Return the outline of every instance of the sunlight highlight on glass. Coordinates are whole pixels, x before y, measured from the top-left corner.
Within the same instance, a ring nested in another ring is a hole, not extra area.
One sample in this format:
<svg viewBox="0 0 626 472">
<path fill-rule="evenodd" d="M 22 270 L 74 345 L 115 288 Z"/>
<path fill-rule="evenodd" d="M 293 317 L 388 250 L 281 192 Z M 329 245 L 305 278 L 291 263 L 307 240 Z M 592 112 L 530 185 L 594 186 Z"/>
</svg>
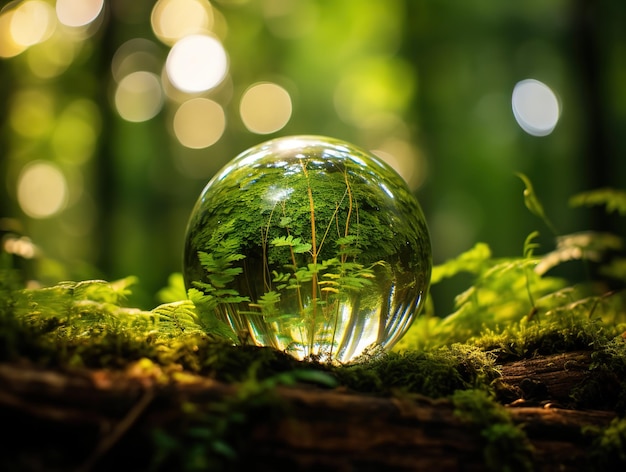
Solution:
<svg viewBox="0 0 626 472">
<path fill-rule="evenodd" d="M 104 0 L 57 0 L 56 5 L 56 13 L 60 23 L 70 27 L 82 27 L 90 24 L 99 16 L 103 9 L 104 5 Z"/>
<path fill-rule="evenodd" d="M 173 86 L 186 93 L 194 93 L 207 91 L 219 85 L 225 77 L 228 69 L 228 61 L 226 53 L 220 42 L 211 36 L 203 35 L 191 35 L 183 38 L 176 43 L 169 52 L 166 62 L 166 72 Z"/>
<path fill-rule="evenodd" d="M 151 15 L 151 25 L 154 33 L 162 42 L 168 45 L 172 45 L 177 41 L 190 34 L 205 33 L 210 31 L 213 25 L 214 17 L 212 7 L 208 1 L 194 0 L 158 0 L 154 6 Z"/>
<path fill-rule="evenodd" d="M 31 0 L 23 3 L 15 9 L 10 25 L 10 33 L 14 42 L 20 45 L 27 47 L 44 41 L 50 37 L 54 31 L 56 24 L 52 7 L 49 4 L 39 0 Z"/>
<path fill-rule="evenodd" d="M 248 130 L 254 133 L 261 134 L 267 134 L 275 132 L 283 128 L 288 122 L 292 113 L 292 104 L 290 95 L 285 89 L 278 85 L 273 83 L 259 83 L 253 85 L 246 90 L 241 98 L 240 107 L 240 113 L 242 121 Z"/>
<path fill-rule="evenodd" d="M 513 90 L 512 99 L 512 108 L 515 119 L 521 128 L 526 132 L 531 135 L 540 137 L 549 135 L 553 131 L 557 124 L 560 116 L 560 108 L 558 100 L 555 93 L 545 84 L 534 79 L 527 79 L 517 83 Z"/>
<path fill-rule="evenodd" d="M 177 109 L 173 122 L 173 127 L 176 137 L 183 146 L 194 149 L 199 149 L 209 147 L 218 141 L 223 134 L 226 126 L 225 114 L 223 108 L 217 103 L 211 100 L 203 98 L 195 98 L 185 102 Z"/>
<path fill-rule="evenodd" d="M 51 163 L 42 161 L 35 161 L 28 164 L 22 171 L 18 179 L 17 190 L 17 196 L 20 207 L 27 215 L 33 218 L 45 218 L 53 216 L 63 210 L 67 202 L 68 194 L 68 187 L 65 177 L 59 168 Z"/>
<path fill-rule="evenodd" d="M 144 71 L 137 71 L 128 75 L 121 80 L 116 90 L 114 100 L 116 109 L 122 118 L 131 122 L 141 122 L 149 120 L 158 114 L 163 105 L 163 94 L 159 78 L 155 74 Z"/>
</svg>

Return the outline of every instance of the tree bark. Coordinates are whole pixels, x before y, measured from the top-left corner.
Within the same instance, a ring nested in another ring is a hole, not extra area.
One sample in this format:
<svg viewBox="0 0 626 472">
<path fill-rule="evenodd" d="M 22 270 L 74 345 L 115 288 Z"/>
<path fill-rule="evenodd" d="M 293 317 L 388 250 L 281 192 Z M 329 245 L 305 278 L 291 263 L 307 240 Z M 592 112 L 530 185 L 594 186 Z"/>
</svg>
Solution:
<svg viewBox="0 0 626 472">
<path fill-rule="evenodd" d="M 180 423 L 181 405 L 190 404 L 209 406 L 236 397 L 244 387 L 199 377 L 167 378 L 155 367 L 146 372 L 137 365 L 123 372 L 93 370 L 51 371 L 28 365 L 0 364 L 0 421 L 11 435 L 0 443 L 0 464 L 8 457 L 23 470 L 141 470 L 140 465 L 149 460 L 142 451 L 150 431 Z M 245 448 L 238 467 L 253 466 L 255 470 L 402 471 L 429 470 L 454 471 L 485 470 L 484 440 L 476 426 L 463 421 L 456 415 L 451 401 L 413 395 L 384 397 L 354 393 L 341 388 L 331 389 L 300 385 L 292 387 L 279 387 L 269 393 L 280 408 L 272 413 L 251 412 L 239 434 Z M 606 427 L 617 414 L 611 411 L 578 411 L 558 407 L 570 389 L 587 375 L 590 358 L 587 352 L 575 352 L 515 362 L 502 366 L 502 382 L 525 394 L 524 382 L 542 386 L 543 402 L 520 399 L 507 406 L 514 423 L 522 426 L 532 446 L 532 460 L 538 470 L 579 470 L 586 459 L 591 438 L 581 432 L 585 426 Z M 55 464 L 42 463 L 37 453 L 44 447 L 55 449 Z"/>
</svg>

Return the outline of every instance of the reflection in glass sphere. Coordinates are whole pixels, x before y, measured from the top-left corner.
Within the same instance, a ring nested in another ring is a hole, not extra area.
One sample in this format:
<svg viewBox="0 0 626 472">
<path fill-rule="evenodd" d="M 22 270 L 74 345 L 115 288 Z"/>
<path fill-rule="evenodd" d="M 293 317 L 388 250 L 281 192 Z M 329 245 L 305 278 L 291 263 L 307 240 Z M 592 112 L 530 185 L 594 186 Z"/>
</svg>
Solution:
<svg viewBox="0 0 626 472">
<path fill-rule="evenodd" d="M 429 234 L 420 205 L 399 175 L 376 157 L 342 141 L 318 136 L 295 136 L 268 141 L 239 155 L 214 176 L 204 189 L 192 212 L 187 232 L 184 259 L 185 287 L 204 293 L 197 306 L 202 318 L 211 320 L 213 326 L 230 329 L 241 344 L 254 344 L 282 349 L 300 359 L 315 359 L 325 362 L 349 362 L 365 353 L 392 347 L 406 331 L 422 307 L 428 290 L 432 263 Z"/>
</svg>

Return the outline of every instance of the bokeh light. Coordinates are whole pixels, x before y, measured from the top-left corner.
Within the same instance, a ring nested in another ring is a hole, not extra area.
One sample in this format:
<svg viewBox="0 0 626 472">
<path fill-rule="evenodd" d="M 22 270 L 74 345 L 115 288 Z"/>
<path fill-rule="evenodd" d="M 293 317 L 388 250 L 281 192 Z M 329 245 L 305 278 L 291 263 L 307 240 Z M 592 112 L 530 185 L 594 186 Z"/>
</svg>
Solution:
<svg viewBox="0 0 626 472">
<path fill-rule="evenodd" d="M 37 247 L 33 243 L 31 239 L 25 236 L 20 237 L 15 235 L 9 234 L 8 236 L 4 237 L 2 246 L 3 250 L 10 254 L 14 254 L 26 259 L 31 259 L 35 257 L 37 253 Z"/>
<path fill-rule="evenodd" d="M 202 35 L 189 35 L 176 42 L 169 52 L 166 62 L 166 71 L 169 79 L 174 87 L 186 93 L 195 93 L 207 91 L 219 85 L 226 76 L 228 68 L 228 61 L 226 53 L 221 43 L 212 36 Z"/>
<path fill-rule="evenodd" d="M 12 101 L 10 109 L 9 121 L 12 128 L 15 132 L 24 137 L 31 138 L 36 138 L 44 136 L 50 131 L 53 125 L 55 112 L 53 99 L 51 95 L 40 89 L 33 88 L 23 90 L 15 94 Z"/>
<path fill-rule="evenodd" d="M 546 84 L 534 79 L 527 79 L 517 83 L 514 88 L 512 96 L 512 108 L 515 119 L 521 128 L 526 132 L 531 135 L 540 137 L 549 135 L 554 129 L 558 123 L 560 112 L 560 108 L 558 100 L 555 93 Z"/>
<path fill-rule="evenodd" d="M 240 102 L 240 112 L 241 118 L 244 124 L 249 131 L 259 134 L 267 134 L 275 132 L 283 128 L 288 122 L 292 113 L 292 104 L 290 95 L 284 88 L 274 83 L 265 83 L 254 84 L 245 91 Z"/>
<path fill-rule="evenodd" d="M 569 49 L 571 28 L 563 28 L 562 20 L 572 11 L 540 1 L 519 9 L 518 31 L 490 27 L 511 15 L 509 7 L 471 5 L 457 10 L 442 2 L 324 2 L 317 0 L 8 0 L 0 4 L 0 103 L 4 103 L 0 137 L 0 205 L 7 216 L 16 214 L 24 221 L 22 231 L 44 248 L 47 257 L 59 258 L 59 244 L 107 272 L 122 275 L 138 270 L 143 283 L 157 272 L 177 268 L 177 255 L 155 248 L 160 242 L 149 236 L 155 218 L 167 221 L 161 244 L 174 248 L 177 226 L 186 222 L 186 199 L 196 197 L 194 187 L 217 172 L 227 160 L 265 135 L 310 133 L 341 137 L 375 153 L 397 170 L 413 191 L 421 193 L 438 242 L 437 257 L 448 258 L 495 234 L 494 249 L 503 254 L 511 243 L 517 249 L 520 230 L 529 224 L 523 215 L 492 221 L 486 216 L 504 214 L 505 203 L 516 198 L 510 182 L 511 168 L 523 168 L 538 188 L 545 186 L 547 211 L 554 202 L 605 174 L 616 179 L 626 161 L 597 155 L 593 174 L 577 176 L 597 129 L 586 122 L 599 123 L 592 111 L 606 113 L 606 120 L 626 114 L 622 32 L 608 22 L 595 31 L 603 59 L 598 65 L 604 89 L 593 88 Z M 47 188 L 32 184 L 39 173 L 57 181 L 57 211 L 52 197 L 42 200 L 54 208 L 37 210 L 36 195 Z M 545 180 L 566 168 L 557 186 Z M 480 25 L 469 32 L 449 25 Z M 621 153 L 619 141 L 604 152 Z M 551 26 L 553 35 L 532 34 Z M 162 282 L 148 281 L 148 291 Z M 31 161 L 45 165 L 28 170 Z M 155 246 L 142 252 L 147 241 Z"/>
<path fill-rule="evenodd" d="M 133 72 L 142 71 L 152 72 L 156 74 L 160 73 L 163 66 L 159 48 L 156 43 L 144 38 L 134 38 L 122 44 L 115 52 L 111 61 L 111 70 L 114 80 L 119 83 L 126 76 Z"/>
<path fill-rule="evenodd" d="M 40 161 L 33 161 L 25 166 L 19 176 L 17 184 L 17 198 L 20 206 L 24 213 L 33 218 L 47 218 L 55 215 L 64 209 L 68 198 L 68 186 L 64 175 L 58 167 L 50 162 Z"/>
<path fill-rule="evenodd" d="M 291 39 L 303 37 L 315 31 L 319 15 L 317 4 L 310 0 L 300 0 L 297 2 L 286 0 L 270 0 L 262 3 L 263 14 L 269 29 L 274 35 L 280 38 Z"/>
<path fill-rule="evenodd" d="M 163 94 L 160 81 L 158 76 L 150 72 L 144 71 L 138 71 L 125 76 L 120 82 L 116 90 L 114 100 L 116 109 L 122 118 L 131 122 L 141 122 L 149 120 L 158 114 L 163 105 Z"/>
<path fill-rule="evenodd" d="M 29 48 L 26 52 L 26 59 L 29 68 L 34 75 L 40 78 L 45 79 L 56 77 L 63 73 L 71 64 L 75 58 L 76 54 L 80 47 L 77 43 L 71 40 L 65 35 L 56 32 L 51 38 L 40 44 L 35 48 Z"/>
<path fill-rule="evenodd" d="M 209 147 L 218 141 L 223 134 L 226 126 L 226 120 L 223 108 L 217 102 L 204 98 L 194 98 L 183 103 L 176 111 L 173 122 L 173 128 L 175 136 L 183 146 L 194 149 L 199 149 Z"/>
<path fill-rule="evenodd" d="M 335 106 L 339 115 L 345 122 L 361 127 L 368 127 L 373 117 L 380 114 L 401 114 L 410 102 L 415 90 L 416 80 L 413 70 L 410 65 L 399 59 L 384 57 L 377 57 L 359 61 L 349 67 L 336 88 L 334 98 Z"/>
<path fill-rule="evenodd" d="M 86 26 L 93 22 L 100 14 L 103 10 L 104 4 L 104 0 L 57 0 L 56 5 L 56 12 L 59 22 L 70 27 L 81 27 Z"/>
<path fill-rule="evenodd" d="M 372 152 L 392 167 L 406 182 L 410 189 L 414 191 L 423 185 L 428 175 L 428 166 L 425 157 L 409 142 L 405 140 L 397 138 L 389 138 L 379 145 L 380 146 Z"/>
<path fill-rule="evenodd" d="M 101 126 L 99 109 L 95 102 L 87 99 L 75 99 L 65 107 L 57 118 L 50 142 L 55 158 L 60 162 L 72 165 L 79 165 L 83 164 L 93 157 L 95 153 Z"/>
<path fill-rule="evenodd" d="M 12 16 L 10 24 L 10 34 L 14 42 L 19 45 L 27 47 L 44 41 L 50 37 L 54 31 L 56 24 L 54 12 L 52 8 L 49 4 L 39 0 L 30 0 L 20 4 L 15 10 Z"/>
<path fill-rule="evenodd" d="M 0 13 L 0 57 L 5 58 L 13 57 L 19 54 L 25 50 L 27 47 L 16 43 L 12 35 L 11 28 L 12 21 L 15 11 L 14 9 L 3 9 Z"/>
<path fill-rule="evenodd" d="M 214 15 L 210 2 L 201 0 L 158 0 L 155 4 L 151 16 L 151 25 L 154 33 L 163 43 L 171 46 L 184 37 L 191 34 L 208 33 L 213 28 Z"/>
</svg>

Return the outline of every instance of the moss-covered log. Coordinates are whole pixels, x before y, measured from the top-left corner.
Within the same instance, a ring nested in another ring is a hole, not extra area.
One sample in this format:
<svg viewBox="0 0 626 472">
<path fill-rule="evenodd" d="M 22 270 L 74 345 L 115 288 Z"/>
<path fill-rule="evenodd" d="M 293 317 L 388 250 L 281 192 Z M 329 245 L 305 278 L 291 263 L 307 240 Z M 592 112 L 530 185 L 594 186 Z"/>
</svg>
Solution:
<svg viewBox="0 0 626 472">
<path fill-rule="evenodd" d="M 591 358 L 588 352 L 574 352 L 519 361 L 502 366 L 501 382 L 509 396 L 519 392 L 519 397 L 506 406 L 485 403 L 486 396 L 434 399 L 410 394 L 387 396 L 358 394 L 343 388 L 325 389 L 312 384 L 301 384 L 289 387 L 257 383 L 230 384 L 196 376 L 163 374 L 157 366 L 138 363 L 123 371 L 87 370 L 56 371 L 39 369 L 31 365 L 0 364 L 0 420 L 7 438 L 0 443 L 1 470 L 241 470 L 248 465 L 256 470 L 359 470 L 492 470 L 505 463 L 515 470 L 579 470 L 582 466 L 594 467 L 596 440 L 618 415 L 610 410 L 574 410 L 563 408 L 568 392 L 587 380 Z"/>
</svg>

